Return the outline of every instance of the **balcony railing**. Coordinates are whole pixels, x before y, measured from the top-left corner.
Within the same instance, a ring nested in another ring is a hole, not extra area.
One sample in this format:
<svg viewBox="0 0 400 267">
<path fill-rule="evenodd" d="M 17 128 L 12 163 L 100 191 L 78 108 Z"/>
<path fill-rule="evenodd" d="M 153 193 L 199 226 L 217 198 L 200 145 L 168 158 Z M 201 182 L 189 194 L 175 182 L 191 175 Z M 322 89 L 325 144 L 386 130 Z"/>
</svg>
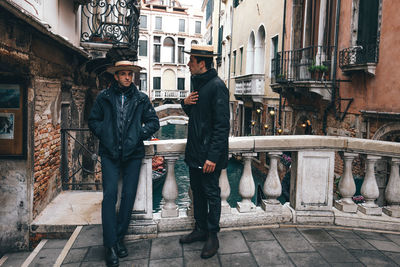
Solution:
<svg viewBox="0 0 400 267">
<path fill-rule="evenodd" d="M 331 62 L 333 46 L 313 46 L 309 47 L 290 51 L 279 52 L 276 58 L 272 59 L 272 66 L 271 71 L 272 75 L 272 83 L 298 82 L 311 81 L 330 81 Z"/>
<path fill-rule="evenodd" d="M 249 74 L 247 75 L 239 76 L 235 78 L 235 95 L 240 95 L 257 96 L 264 95 L 265 78 L 264 74 Z"/>
<path fill-rule="evenodd" d="M 153 99 L 176 99 L 178 100 L 186 98 L 189 94 L 189 91 L 179 90 L 153 90 L 152 93 Z"/>
<path fill-rule="evenodd" d="M 137 0 L 92 0 L 87 4 L 82 6 L 81 42 L 85 43 L 86 42 L 112 44 L 118 46 L 125 46 L 137 51 L 137 47 L 139 34 L 138 27 L 139 26 L 138 19 L 140 15 L 140 11 L 137 5 Z"/>
<path fill-rule="evenodd" d="M 324 224 L 351 227 L 357 227 L 400 231 L 400 195 L 396 193 L 400 185 L 399 167 L 400 161 L 400 143 L 341 137 L 313 136 L 283 136 L 275 137 L 258 136 L 254 137 L 232 137 L 229 142 L 229 153 L 242 155 L 244 166 L 238 189 L 231 189 L 239 192 L 241 199 L 234 207 L 227 203 L 231 190 L 227 171 L 223 169 L 219 183 L 221 189 L 222 211 L 220 224 L 222 228 L 263 225 L 290 224 Z M 190 230 L 193 226 L 193 210 L 192 206 L 180 210 L 176 204 L 178 189 L 174 169 L 176 160 L 184 154 L 186 139 L 178 140 L 164 140 L 146 143 L 146 155 L 143 164 L 133 216 L 135 222 L 130 229 L 130 234 L 157 234 L 157 232 Z M 151 170 L 151 158 L 156 154 L 166 158 L 168 172 L 163 187 L 162 194 L 164 201 L 160 212 L 153 213 L 152 209 Z M 267 152 L 269 159 L 269 169 L 262 190 L 265 197 L 258 206 L 251 201 L 256 191 L 251 169 L 251 161 L 259 152 Z M 278 173 L 278 162 L 288 158 L 281 155 L 285 152 L 291 151 L 290 186 L 290 194 L 289 201 L 282 205 L 277 198 L 281 195 L 282 185 Z M 365 176 L 360 190 L 365 203 L 356 204 L 353 199 L 356 189 L 352 171 L 352 162 L 361 155 L 365 161 Z M 380 193 L 374 168 L 378 160 L 385 159 L 391 165 L 390 176 L 385 190 Z M 382 207 L 374 203 L 381 193 L 385 195 L 386 205 Z M 342 173 L 336 189 L 334 189 L 334 173 Z M 148 220 L 140 225 L 139 219 Z M 335 192 L 339 192 L 339 197 L 335 199 Z"/>
<path fill-rule="evenodd" d="M 375 66 L 378 61 L 378 51 L 376 43 L 368 44 L 360 45 L 343 49 L 339 53 L 339 64 L 340 68 L 344 71 L 361 70 L 368 70 L 368 66 Z M 374 68 L 371 72 L 374 73 Z"/>
</svg>

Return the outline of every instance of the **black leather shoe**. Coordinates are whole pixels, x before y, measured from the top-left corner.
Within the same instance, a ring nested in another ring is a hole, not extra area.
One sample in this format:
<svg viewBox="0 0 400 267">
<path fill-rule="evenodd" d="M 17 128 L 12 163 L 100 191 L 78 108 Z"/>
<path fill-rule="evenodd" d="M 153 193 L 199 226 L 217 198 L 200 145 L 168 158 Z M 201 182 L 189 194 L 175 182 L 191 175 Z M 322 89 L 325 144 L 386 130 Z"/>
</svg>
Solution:
<svg viewBox="0 0 400 267">
<path fill-rule="evenodd" d="M 182 244 L 187 244 L 192 243 L 198 241 L 203 241 L 207 240 L 207 234 L 206 232 L 195 229 L 194 231 L 189 234 L 184 236 L 179 239 L 179 242 Z"/>
<path fill-rule="evenodd" d="M 204 246 L 201 253 L 201 258 L 205 259 L 209 258 L 213 256 L 217 253 L 219 246 L 219 241 L 216 233 L 210 233 Z"/>
<path fill-rule="evenodd" d="M 116 247 L 110 247 L 112 248 L 106 247 L 105 248 L 105 260 L 108 267 L 118 267 L 119 265 L 119 261 L 118 259 Z"/>
<path fill-rule="evenodd" d="M 123 258 L 127 256 L 128 256 L 128 252 L 126 247 L 123 241 L 124 240 L 119 240 L 121 241 L 118 241 L 116 245 L 117 253 L 117 254 L 119 258 Z"/>
</svg>

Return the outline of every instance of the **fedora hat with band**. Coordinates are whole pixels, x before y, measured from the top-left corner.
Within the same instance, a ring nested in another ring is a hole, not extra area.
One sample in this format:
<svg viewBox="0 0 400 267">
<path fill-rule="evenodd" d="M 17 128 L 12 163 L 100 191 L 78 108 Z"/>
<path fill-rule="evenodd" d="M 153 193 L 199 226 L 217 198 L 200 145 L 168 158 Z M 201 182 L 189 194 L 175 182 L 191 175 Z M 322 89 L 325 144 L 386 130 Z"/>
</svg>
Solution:
<svg viewBox="0 0 400 267">
<path fill-rule="evenodd" d="M 213 46 L 209 45 L 192 45 L 190 51 L 185 51 L 183 52 L 194 56 L 205 57 L 211 57 L 218 56 L 218 54 L 213 53 Z"/>
<path fill-rule="evenodd" d="M 140 71 L 142 68 L 140 66 L 134 65 L 135 64 L 131 61 L 123 60 L 124 61 L 119 61 L 115 62 L 114 66 L 109 66 L 106 71 L 112 74 L 115 74 L 116 72 L 124 70 L 125 71 L 134 71 L 132 72 Z"/>
</svg>

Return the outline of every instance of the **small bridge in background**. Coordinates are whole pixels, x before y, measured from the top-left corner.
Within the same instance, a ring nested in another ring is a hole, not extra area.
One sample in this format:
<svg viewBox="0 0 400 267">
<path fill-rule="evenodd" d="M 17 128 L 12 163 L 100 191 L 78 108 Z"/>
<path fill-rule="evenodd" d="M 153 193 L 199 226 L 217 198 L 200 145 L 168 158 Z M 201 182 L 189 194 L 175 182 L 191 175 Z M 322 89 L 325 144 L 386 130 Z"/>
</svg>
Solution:
<svg viewBox="0 0 400 267">
<path fill-rule="evenodd" d="M 169 124 L 179 124 L 183 125 L 188 123 L 188 118 L 183 109 L 182 109 L 180 104 L 165 104 L 155 108 L 155 109 L 160 120 L 160 125 L 163 126 Z"/>
</svg>

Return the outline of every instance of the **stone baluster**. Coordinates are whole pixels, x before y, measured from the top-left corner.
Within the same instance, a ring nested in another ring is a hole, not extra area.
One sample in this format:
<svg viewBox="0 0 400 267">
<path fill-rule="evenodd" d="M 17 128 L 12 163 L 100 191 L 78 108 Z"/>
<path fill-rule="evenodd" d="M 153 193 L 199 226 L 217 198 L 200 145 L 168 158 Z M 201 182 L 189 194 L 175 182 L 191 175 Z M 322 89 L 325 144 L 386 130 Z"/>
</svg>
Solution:
<svg viewBox="0 0 400 267">
<path fill-rule="evenodd" d="M 221 190 L 221 214 L 230 214 L 231 212 L 231 208 L 228 202 L 227 201 L 228 196 L 229 198 L 230 192 L 230 185 L 228 179 L 227 173 L 227 169 L 223 169 L 219 178 L 219 186 Z"/>
<path fill-rule="evenodd" d="M 244 166 L 242 175 L 240 180 L 239 187 L 239 193 L 242 198 L 242 201 L 237 203 L 237 208 L 239 212 L 255 212 L 256 210 L 256 206 L 251 200 L 255 193 L 255 184 L 253 178 L 251 169 L 251 165 L 252 157 L 256 156 L 258 154 L 254 153 L 243 153 L 242 155 L 244 158 Z"/>
<path fill-rule="evenodd" d="M 267 198 L 267 199 L 262 201 L 261 206 L 266 211 L 275 211 L 281 209 L 282 207 L 281 203 L 276 199 L 282 194 L 282 188 L 280 179 L 278 173 L 278 168 L 277 166 L 278 160 L 282 154 L 282 152 L 273 151 L 268 153 L 270 160 L 270 167 L 263 187 L 263 191 Z"/>
<path fill-rule="evenodd" d="M 386 187 L 385 194 L 386 200 L 388 204 L 389 205 L 383 208 L 383 212 L 388 215 L 396 218 L 400 217 L 400 181 L 399 170 L 400 158 L 392 158 L 391 165 L 391 171 L 388 183 Z"/>
<path fill-rule="evenodd" d="M 382 215 L 382 209 L 374 202 L 379 196 L 379 189 L 376 180 L 374 168 L 376 161 L 382 157 L 378 156 L 368 155 L 366 161 L 366 172 L 365 176 L 364 181 L 361 188 L 361 193 L 365 199 L 365 203 L 359 204 L 358 209 L 363 213 L 367 215 Z"/>
<path fill-rule="evenodd" d="M 161 217 L 177 217 L 179 213 L 178 207 L 175 202 L 178 196 L 178 187 L 176 181 L 175 173 L 174 166 L 175 168 L 175 163 L 178 158 L 177 156 L 166 156 L 165 159 L 167 163 L 168 170 L 166 179 L 163 186 L 162 195 L 164 199 L 165 203 L 162 208 Z"/>
<path fill-rule="evenodd" d="M 359 154 L 351 153 L 346 153 L 346 151 L 343 155 L 344 161 L 344 168 L 343 175 L 341 178 L 338 186 L 340 194 L 342 198 L 334 203 L 336 208 L 344 212 L 353 213 L 357 213 L 357 206 L 354 202 L 352 198 L 356 191 L 356 187 L 353 176 L 352 171 L 352 163 L 354 159 Z"/>
</svg>

